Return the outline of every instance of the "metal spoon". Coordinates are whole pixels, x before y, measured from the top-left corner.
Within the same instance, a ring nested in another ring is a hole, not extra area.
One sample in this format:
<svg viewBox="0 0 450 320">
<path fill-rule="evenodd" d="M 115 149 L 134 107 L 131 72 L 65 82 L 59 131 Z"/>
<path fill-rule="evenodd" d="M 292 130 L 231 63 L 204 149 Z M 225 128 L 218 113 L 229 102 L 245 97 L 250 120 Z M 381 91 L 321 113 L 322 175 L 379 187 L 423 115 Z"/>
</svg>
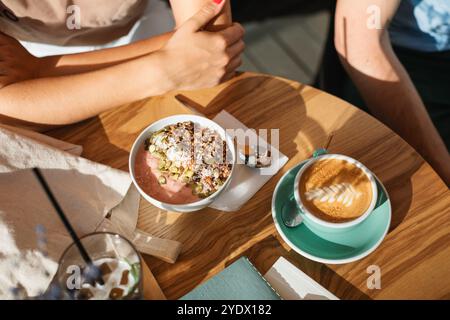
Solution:
<svg viewBox="0 0 450 320">
<path fill-rule="evenodd" d="M 294 198 L 290 197 L 283 205 L 281 211 L 281 217 L 283 222 L 286 227 L 290 228 L 294 228 L 298 226 L 302 223 L 303 220 L 300 214 Z"/>
<path fill-rule="evenodd" d="M 303 220 L 301 216 L 298 208 L 296 204 L 296 199 L 291 196 L 284 204 L 281 210 L 281 215 L 284 225 L 289 228 L 294 228 L 300 225 Z M 325 147 L 317 150 L 313 153 L 313 157 L 319 156 L 325 153 L 331 143 L 334 136 L 334 132 L 331 132 L 327 139 Z"/>
<path fill-rule="evenodd" d="M 238 150 L 238 154 L 242 162 L 249 167 L 254 168 L 265 168 L 270 167 L 272 162 L 271 159 L 271 151 L 259 145 L 254 146 L 252 145 L 245 145 L 241 147 L 239 145 L 237 149 Z"/>
</svg>

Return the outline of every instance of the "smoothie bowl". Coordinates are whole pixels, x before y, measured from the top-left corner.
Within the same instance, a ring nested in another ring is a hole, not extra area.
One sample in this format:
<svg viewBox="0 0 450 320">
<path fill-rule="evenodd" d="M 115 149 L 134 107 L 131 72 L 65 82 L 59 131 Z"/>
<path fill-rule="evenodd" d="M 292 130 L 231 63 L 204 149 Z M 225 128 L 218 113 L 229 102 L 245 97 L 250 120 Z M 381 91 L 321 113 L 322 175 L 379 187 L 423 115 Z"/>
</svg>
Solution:
<svg viewBox="0 0 450 320">
<path fill-rule="evenodd" d="M 235 167 L 236 155 L 233 142 L 222 127 L 207 118 L 193 115 L 178 115 L 159 120 L 145 129 L 136 140 L 130 152 L 129 169 L 132 180 L 142 197 L 160 209 L 178 212 L 192 212 L 200 210 L 210 205 L 229 184 Z"/>
</svg>

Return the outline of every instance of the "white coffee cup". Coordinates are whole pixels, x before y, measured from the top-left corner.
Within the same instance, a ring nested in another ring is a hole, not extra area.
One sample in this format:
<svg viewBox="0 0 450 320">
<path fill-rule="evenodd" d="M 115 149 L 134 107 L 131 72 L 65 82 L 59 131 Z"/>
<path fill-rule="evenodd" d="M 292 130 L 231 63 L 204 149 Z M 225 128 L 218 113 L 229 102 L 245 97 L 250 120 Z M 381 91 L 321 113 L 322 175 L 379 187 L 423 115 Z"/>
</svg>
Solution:
<svg viewBox="0 0 450 320">
<path fill-rule="evenodd" d="M 374 209 L 376 205 L 378 194 L 376 181 L 374 176 L 369 169 L 368 169 L 360 162 L 348 156 L 336 154 L 325 154 L 311 159 L 299 170 L 296 176 L 294 184 L 294 196 L 304 223 L 311 227 L 319 228 L 324 231 L 331 230 L 340 230 L 353 227 L 364 221 Z M 300 195 L 299 187 L 302 176 L 307 169 L 315 163 L 326 159 L 337 159 L 346 161 L 354 165 L 361 170 L 368 178 L 371 184 L 372 196 L 370 204 L 365 212 L 357 218 L 350 221 L 342 222 L 332 222 L 321 219 L 309 211 L 304 204 Z"/>
</svg>

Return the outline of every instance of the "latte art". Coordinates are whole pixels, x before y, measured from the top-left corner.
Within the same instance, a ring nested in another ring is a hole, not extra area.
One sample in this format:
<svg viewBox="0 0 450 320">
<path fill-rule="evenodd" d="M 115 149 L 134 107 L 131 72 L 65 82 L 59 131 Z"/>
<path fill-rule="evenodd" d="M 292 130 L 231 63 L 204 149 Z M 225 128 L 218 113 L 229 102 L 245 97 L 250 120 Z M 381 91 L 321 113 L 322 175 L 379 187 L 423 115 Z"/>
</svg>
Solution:
<svg viewBox="0 0 450 320">
<path fill-rule="evenodd" d="M 305 208 L 312 214 L 320 219 L 328 222 L 339 223 L 355 220 L 366 212 L 372 201 L 372 185 L 368 176 L 363 170 L 353 163 L 342 159 L 332 158 L 325 158 L 314 162 L 303 172 L 299 182 L 299 195 Z"/>
<path fill-rule="evenodd" d="M 309 201 L 317 200 L 321 202 L 327 202 L 331 204 L 335 202 L 341 203 L 347 207 L 349 207 L 353 204 L 354 200 L 358 199 L 362 194 L 362 193 L 354 189 L 352 185 L 348 183 L 342 183 L 340 184 L 332 185 L 328 187 L 318 188 L 312 190 L 305 193 L 306 199 Z"/>
</svg>

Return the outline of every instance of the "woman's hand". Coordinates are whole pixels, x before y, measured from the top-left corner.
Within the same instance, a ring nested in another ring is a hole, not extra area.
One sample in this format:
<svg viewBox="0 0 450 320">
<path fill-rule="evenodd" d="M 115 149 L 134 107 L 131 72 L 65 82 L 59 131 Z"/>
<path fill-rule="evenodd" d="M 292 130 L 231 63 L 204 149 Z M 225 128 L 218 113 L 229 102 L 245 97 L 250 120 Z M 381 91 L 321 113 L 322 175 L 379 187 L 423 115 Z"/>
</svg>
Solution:
<svg viewBox="0 0 450 320">
<path fill-rule="evenodd" d="M 14 83 L 20 82 L 26 80 L 32 79 L 38 76 L 39 70 L 39 59 L 33 56 L 16 40 L 0 32 L 0 89 Z"/>
<path fill-rule="evenodd" d="M 158 52 L 162 58 L 162 66 L 164 70 L 163 74 L 171 84 L 171 87 L 178 90 L 189 90 L 215 86 L 221 82 L 230 78 L 234 75 L 235 71 L 242 63 L 241 56 L 245 46 L 243 40 L 244 30 L 241 25 L 236 23 L 222 31 L 214 32 L 203 31 L 202 29 L 218 15 L 221 11 L 225 2 L 217 4 L 211 0 L 211 3 L 202 8 L 199 12 L 181 26 L 170 39 L 163 49 Z"/>
</svg>

